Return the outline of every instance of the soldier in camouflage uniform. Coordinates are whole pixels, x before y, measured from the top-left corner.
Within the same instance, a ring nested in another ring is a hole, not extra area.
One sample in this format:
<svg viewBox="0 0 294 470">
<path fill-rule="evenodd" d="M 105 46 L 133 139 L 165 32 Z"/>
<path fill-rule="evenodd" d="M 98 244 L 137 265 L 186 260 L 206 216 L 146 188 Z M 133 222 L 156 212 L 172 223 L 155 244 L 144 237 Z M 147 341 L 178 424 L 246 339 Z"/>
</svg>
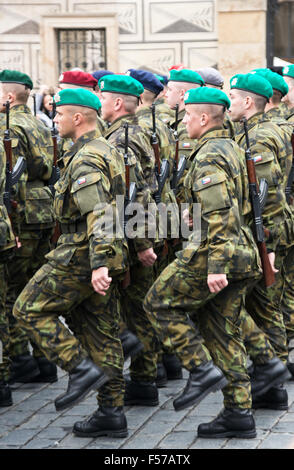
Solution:
<svg viewBox="0 0 294 470">
<path fill-rule="evenodd" d="M 100 93 L 97 90 L 98 80 L 94 76 L 89 73 L 81 71 L 67 71 L 62 73 L 59 77 L 59 81 L 58 85 L 59 89 L 67 89 L 84 88 L 88 90 L 97 95 Z M 62 170 L 63 165 L 62 158 L 65 153 L 70 149 L 73 144 L 72 139 L 59 139 L 59 166 Z M 99 112 L 97 115 L 97 128 L 102 136 L 107 128 L 107 125 L 101 117 Z"/>
<path fill-rule="evenodd" d="M 161 193 L 160 202 L 166 206 L 171 205 L 172 209 L 168 214 L 166 221 L 166 235 L 164 239 L 164 244 L 160 241 L 156 250 L 157 258 L 155 265 L 156 273 L 156 277 L 174 258 L 174 253 L 173 246 L 175 238 L 172 238 L 172 230 L 179 226 L 179 217 L 176 198 L 174 192 L 171 188 L 174 166 L 175 143 L 172 132 L 166 124 L 159 119 L 157 104 L 155 110 L 155 118 L 156 138 L 158 143 L 159 155 L 162 170 L 162 164 L 164 160 L 168 162 L 169 171 Z M 144 86 L 144 92 L 141 96 L 141 102 L 137 109 L 136 115 L 138 119 L 140 127 L 146 132 L 150 141 L 152 140 L 153 128 L 152 105 L 155 101 L 156 96 L 162 91 L 162 85 L 152 73 L 144 70 L 136 69 L 128 69 L 127 74 L 138 80 Z M 157 374 L 156 384 L 159 387 L 166 385 L 168 379 L 176 380 L 182 378 L 182 374 L 181 365 L 176 356 L 172 354 L 168 354 L 168 350 L 163 345 L 163 351 L 158 355 Z"/>
<path fill-rule="evenodd" d="M 164 88 L 163 89 L 157 96 L 155 101 L 157 114 L 160 120 L 161 119 L 164 123 L 168 124 L 170 120 L 174 119 L 174 112 L 166 102 L 166 94 L 167 90 L 168 78 L 166 75 L 156 74 L 155 73 L 155 77 L 160 81 Z"/>
<path fill-rule="evenodd" d="M 91 388 L 100 388 L 97 399 L 100 408 L 87 421 L 75 423 L 73 432 L 82 436 L 96 436 L 104 435 L 124 437 L 127 433 L 127 425 L 123 410 L 124 389 L 123 368 L 123 355 L 118 333 L 119 310 L 118 305 L 118 285 L 127 267 L 127 245 L 123 236 L 116 236 L 115 219 L 113 235 L 103 228 L 107 208 L 115 217 L 117 210 L 116 202 L 118 196 L 125 197 L 124 165 L 122 156 L 98 134 L 96 126 L 96 114 L 99 108 L 99 99 L 86 89 L 62 90 L 56 95 L 57 114 L 55 118 L 61 137 L 71 137 L 75 143 L 66 157 L 66 167 L 55 187 L 54 209 L 61 228 L 61 234 L 56 248 L 46 256 L 48 261 L 34 276 L 16 301 L 14 314 L 38 344 L 47 357 L 69 372 L 69 382 L 67 392 L 56 399 L 55 404 L 57 410 L 69 407 L 81 400 Z M 59 315 L 66 317 L 70 313 L 72 334 L 60 320 Z M 81 309 L 75 315 L 77 305 Z"/>
<path fill-rule="evenodd" d="M 284 67 L 282 71 L 283 77 L 289 89 L 287 94 L 283 97 L 282 102 L 283 105 L 286 106 L 286 111 L 284 107 L 282 110 L 285 114 L 285 118 L 289 120 L 289 122 L 294 122 L 294 67 L 293 65 L 289 65 L 285 67 Z"/>
<path fill-rule="evenodd" d="M 122 291 L 122 317 L 130 331 L 136 335 L 144 346 L 144 350 L 131 359 L 130 374 L 131 380 L 126 383 L 125 405 L 147 405 L 154 406 L 158 404 L 158 392 L 155 382 L 157 367 L 157 354 L 159 347 L 159 342 L 152 326 L 142 306 L 143 299 L 155 278 L 154 264 L 157 257 L 153 248 L 155 239 L 148 239 L 146 236 L 129 240 L 130 258 L 130 285 Z M 125 133 L 124 124 L 128 123 L 128 161 L 133 168 L 132 181 L 137 183 L 138 190 L 135 202 L 140 202 L 145 209 L 147 201 L 155 203 L 152 197 L 157 191 L 158 187 L 155 172 L 155 160 L 149 139 L 138 123 L 138 119 L 135 113 L 140 95 L 144 90 L 143 86 L 135 79 L 126 75 L 108 75 L 101 78 L 99 82 L 99 87 L 101 91 L 102 117 L 109 122 L 110 126 L 104 136 L 108 141 L 124 154 L 125 150 Z"/>
<path fill-rule="evenodd" d="M 219 89 L 223 89 L 224 84 L 224 80 L 222 76 L 218 70 L 212 67 L 204 67 L 202 68 L 196 70 L 196 71 L 203 79 L 205 83 L 205 86 Z M 233 138 L 235 133 L 235 130 L 234 123 L 231 121 L 228 113 L 227 112 L 224 119 L 224 123 L 223 125 L 226 130 L 227 128 L 230 133 L 231 138 Z"/>
<path fill-rule="evenodd" d="M 6 264 L 11 261 L 11 257 L 16 246 L 15 238 L 12 229 L 10 220 L 8 216 L 6 208 L 3 202 L 3 196 L 5 188 L 5 156 L 3 143 L 0 139 L 0 224 L 0 341 L 2 357 L 0 357 L 0 407 L 9 406 L 13 405 L 11 390 L 8 384 L 10 376 L 10 367 L 11 363 L 10 356 L 10 334 L 8 317 L 5 312 L 5 308 L 7 287 L 7 268 Z"/>
<path fill-rule="evenodd" d="M 57 380 L 57 370 L 54 364 L 50 364 L 39 349 L 33 345 L 33 358 L 30 354 L 27 335 L 19 327 L 12 315 L 12 308 L 17 297 L 23 288 L 35 272 L 45 261 L 45 256 L 50 249 L 50 240 L 55 223 L 53 212 L 53 198 L 49 185 L 53 162 L 53 149 L 50 131 L 44 124 L 32 115 L 27 103 L 33 84 L 29 76 L 16 71 L 5 70 L 0 73 L 1 101 L 0 112 L 5 112 L 5 102 L 10 101 L 9 125 L 12 142 L 12 151 L 14 164 L 19 156 L 25 157 L 27 168 L 18 184 L 19 189 L 16 197 L 17 207 L 12 214 L 13 227 L 14 233 L 18 235 L 21 246 L 16 252 L 13 263 L 8 265 L 8 287 L 6 303 L 6 312 L 9 318 L 11 339 L 10 344 L 10 354 L 12 361 L 12 369 L 11 382 L 20 381 L 46 381 L 53 382 Z M 6 128 L 1 128 L 2 137 Z"/>
<path fill-rule="evenodd" d="M 213 370 L 212 359 L 222 370 L 229 382 L 222 382 L 225 408 L 213 422 L 199 425 L 198 437 L 256 437 L 255 425 L 251 410 L 250 382 L 247 373 L 246 354 L 240 331 L 240 313 L 244 305 L 244 296 L 248 289 L 259 277 L 259 258 L 256 246 L 245 219 L 250 210 L 245 165 L 237 145 L 230 139 L 227 131 L 222 129 L 225 110 L 231 105 L 223 91 L 207 88 L 189 90 L 185 96 L 187 130 L 190 136 L 198 139 L 191 166 L 184 180 L 185 195 L 190 204 L 189 214 L 191 218 L 193 203 L 201 203 L 201 226 L 200 233 L 192 232 L 187 246 L 177 254 L 177 259 L 165 269 L 147 294 L 144 304 L 159 332 L 167 330 L 173 347 L 191 376 L 183 392 L 174 402 L 175 409 L 182 409 L 197 403 L 210 391 L 211 385 L 221 379 Z M 193 320 L 199 326 L 205 345 L 201 341 L 188 316 L 188 312 L 193 312 Z M 261 384 L 257 378 L 254 387 L 260 390 Z"/>
<path fill-rule="evenodd" d="M 257 369 L 264 362 L 267 368 L 267 363 L 258 341 L 258 336 L 254 330 L 254 322 L 268 337 L 278 357 L 286 363 L 288 355 L 286 333 L 282 312 L 280 308 L 284 285 L 284 264 L 293 243 L 293 220 L 291 212 L 285 198 L 285 191 L 287 176 L 292 160 L 292 154 L 289 137 L 275 122 L 267 118 L 263 113 L 267 100 L 273 93 L 272 84 L 259 74 L 238 74 L 231 79 L 231 90 L 230 94 L 232 103 L 230 111 L 233 121 L 239 121 L 243 117 L 248 118 L 248 130 L 251 153 L 255 162 L 257 179 L 265 178 L 268 183 L 268 193 L 263 212 L 263 223 L 270 233 L 270 237 L 267 241 L 267 248 L 272 265 L 276 265 L 276 283 L 272 286 L 266 289 L 263 281 L 258 283 L 246 298 L 246 309 L 254 321 L 249 318 L 248 314 L 244 315 L 242 328 L 245 339 L 246 347 Z M 287 407 L 287 391 L 280 386 L 271 388 L 264 396 L 253 397 L 254 407 L 262 407 L 265 403 L 268 408 L 273 404 Z M 237 142 L 242 148 L 246 148 L 245 134 L 236 136 Z M 285 374 L 285 380 L 289 377 Z"/>
</svg>

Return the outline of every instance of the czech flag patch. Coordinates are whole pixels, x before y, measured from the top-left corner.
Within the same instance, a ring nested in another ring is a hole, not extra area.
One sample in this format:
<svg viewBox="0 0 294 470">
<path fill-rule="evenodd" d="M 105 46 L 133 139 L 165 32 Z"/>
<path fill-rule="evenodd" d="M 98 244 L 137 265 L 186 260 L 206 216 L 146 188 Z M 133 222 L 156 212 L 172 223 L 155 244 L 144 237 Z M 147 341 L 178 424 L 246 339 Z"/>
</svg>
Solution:
<svg viewBox="0 0 294 470">
<path fill-rule="evenodd" d="M 84 177 L 82 177 L 78 179 L 77 182 L 79 185 L 84 184 L 86 182 L 86 178 Z"/>
<path fill-rule="evenodd" d="M 263 156 L 259 155 L 255 157 L 254 156 L 254 161 L 255 163 L 258 162 L 262 161 L 262 157 Z"/>
<path fill-rule="evenodd" d="M 211 182 L 211 178 L 209 177 L 205 177 L 207 178 L 202 179 L 202 184 L 205 185 Z"/>
<path fill-rule="evenodd" d="M 190 148 L 191 144 L 188 142 L 183 142 L 182 146 L 184 147 L 182 148 Z"/>
</svg>

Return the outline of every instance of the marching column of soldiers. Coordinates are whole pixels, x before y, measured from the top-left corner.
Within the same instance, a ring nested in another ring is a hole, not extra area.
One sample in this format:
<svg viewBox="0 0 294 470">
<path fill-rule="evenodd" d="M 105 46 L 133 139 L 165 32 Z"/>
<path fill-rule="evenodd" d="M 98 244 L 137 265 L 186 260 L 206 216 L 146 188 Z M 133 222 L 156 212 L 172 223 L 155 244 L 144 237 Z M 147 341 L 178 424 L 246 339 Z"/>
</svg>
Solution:
<svg viewBox="0 0 294 470">
<path fill-rule="evenodd" d="M 175 411 L 198 405 L 209 393 L 222 390 L 224 407 L 212 422 L 199 424 L 197 435 L 203 438 L 237 437 L 254 439 L 256 432 L 253 410 L 260 408 L 287 410 L 288 398 L 284 383 L 294 377 L 294 364 L 290 361 L 291 343 L 294 338 L 294 160 L 293 155 L 294 65 L 289 65 L 279 74 L 269 69 L 257 69 L 231 77 L 229 95 L 222 90 L 225 81 L 214 67 L 192 70 L 182 67 L 171 67 L 169 76 L 154 74 L 146 70 L 130 69 L 122 75 L 104 69 L 89 73 L 78 70 L 63 72 L 59 78 L 58 91 L 52 98 L 53 118 L 51 130 L 31 110 L 27 103 L 34 87 L 31 77 L 17 70 L 0 71 L 0 259 L 1 281 L 0 339 L 3 352 L 0 367 L 0 407 L 13 406 L 13 383 L 55 383 L 58 379 L 57 366 L 69 373 L 67 391 L 54 399 L 56 410 L 62 410 L 78 404 L 91 390 L 97 391 L 97 409 L 84 421 L 73 423 L 73 434 L 83 437 L 126 437 L 128 429 L 124 406 L 159 406 L 158 388 L 165 386 L 168 381 L 182 378 L 183 367 L 189 372 L 187 384 L 173 402 Z M 124 363 L 130 359 L 129 375 L 124 375 Z"/>
</svg>

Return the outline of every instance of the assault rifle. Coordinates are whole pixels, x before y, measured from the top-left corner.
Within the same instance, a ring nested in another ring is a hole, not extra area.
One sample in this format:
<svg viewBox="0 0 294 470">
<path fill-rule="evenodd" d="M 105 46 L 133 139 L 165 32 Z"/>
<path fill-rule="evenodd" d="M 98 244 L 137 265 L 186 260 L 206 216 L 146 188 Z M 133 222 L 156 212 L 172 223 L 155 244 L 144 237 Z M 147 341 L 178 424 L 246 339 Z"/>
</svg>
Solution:
<svg viewBox="0 0 294 470">
<path fill-rule="evenodd" d="M 10 103 L 8 100 L 5 104 L 6 112 L 6 129 L 4 132 L 4 136 L 3 140 L 6 157 L 6 176 L 5 189 L 3 197 L 3 200 L 7 210 L 8 214 L 11 215 L 12 209 L 12 204 L 15 208 L 16 204 L 16 201 L 11 201 L 11 196 L 12 186 L 16 185 L 26 168 L 26 161 L 24 157 L 18 157 L 17 161 L 15 166 L 13 168 L 12 157 L 12 142 L 10 134 L 9 116 L 10 108 Z"/>
<path fill-rule="evenodd" d="M 250 196 L 253 215 L 254 231 L 262 265 L 264 281 L 266 287 L 272 286 L 275 282 L 275 275 L 269 260 L 265 240 L 265 230 L 263 226 L 262 215 L 262 209 L 265 203 L 267 191 L 267 182 L 263 178 L 260 183 L 262 189 L 260 190 L 257 180 L 255 169 L 254 159 L 251 154 L 248 132 L 247 121 L 244 117 L 242 120 L 244 128 L 246 143 L 246 148 L 245 152 L 247 171 L 248 175 Z"/>
<path fill-rule="evenodd" d="M 53 144 L 53 164 L 52 173 L 50 178 L 48 182 L 48 185 L 54 197 L 55 191 L 54 186 L 60 177 L 60 169 L 57 162 L 58 160 L 58 148 L 57 137 L 58 133 L 57 130 L 55 126 L 54 118 L 56 113 L 56 104 L 53 99 L 53 109 L 52 126 L 51 133 Z"/>
<path fill-rule="evenodd" d="M 172 188 L 175 194 L 176 194 L 178 182 L 183 174 L 186 167 L 186 159 L 183 155 L 179 161 L 179 144 L 178 129 L 177 131 L 178 125 L 178 110 L 179 106 L 177 103 L 176 106 L 175 113 L 176 111 L 175 120 L 174 137 L 176 142 L 175 151 L 174 166 L 173 171 Z"/>
<path fill-rule="evenodd" d="M 291 196 L 293 181 L 294 183 L 294 132 L 293 132 L 291 137 L 292 149 L 293 153 L 292 164 L 290 172 L 288 177 L 286 189 L 285 188 L 286 199 L 288 204 L 292 204 L 293 202 L 293 196 Z"/>
<path fill-rule="evenodd" d="M 156 132 L 155 104 L 152 104 L 152 127 L 151 144 L 154 152 L 156 164 L 155 169 L 156 176 L 158 184 L 158 191 L 154 195 L 155 202 L 158 204 L 161 202 L 161 196 L 164 186 L 169 175 L 169 162 L 165 159 L 160 163 L 160 158 L 159 145 Z"/>
<path fill-rule="evenodd" d="M 125 167 L 126 189 L 126 194 L 124 206 L 124 234 L 126 239 L 128 239 L 126 231 L 126 227 L 129 216 L 127 214 L 127 208 L 130 204 L 134 202 L 136 197 L 137 191 L 135 182 L 130 182 L 130 170 L 128 154 L 128 125 L 127 121 L 124 125 L 125 133 L 124 159 Z M 122 281 L 122 288 L 125 289 L 129 286 L 131 281 L 130 274 L 129 268 L 125 275 Z"/>
<path fill-rule="evenodd" d="M 54 119 L 56 112 L 56 104 L 53 99 L 53 107 L 52 126 L 51 133 L 53 144 L 53 164 L 51 176 L 48 182 L 48 185 L 51 191 L 53 196 L 55 195 L 55 191 L 54 184 L 59 180 L 60 176 L 60 169 L 57 162 L 58 160 L 58 148 L 57 137 L 58 133 L 55 124 Z M 59 222 L 57 220 L 56 222 L 54 230 L 51 241 L 55 247 L 59 237 L 61 233 L 60 228 Z"/>
</svg>

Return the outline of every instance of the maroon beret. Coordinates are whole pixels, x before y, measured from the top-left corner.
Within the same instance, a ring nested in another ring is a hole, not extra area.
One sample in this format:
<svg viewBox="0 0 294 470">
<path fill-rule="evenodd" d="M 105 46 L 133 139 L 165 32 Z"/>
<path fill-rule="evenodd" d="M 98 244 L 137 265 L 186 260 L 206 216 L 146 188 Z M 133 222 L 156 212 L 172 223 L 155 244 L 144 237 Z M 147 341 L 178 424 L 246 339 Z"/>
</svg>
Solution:
<svg viewBox="0 0 294 470">
<path fill-rule="evenodd" d="M 94 89 L 98 82 L 90 73 L 88 73 L 81 71 L 66 71 L 61 74 L 59 78 L 59 83 L 70 84 L 74 85 L 87 87 L 92 88 Z"/>
</svg>

